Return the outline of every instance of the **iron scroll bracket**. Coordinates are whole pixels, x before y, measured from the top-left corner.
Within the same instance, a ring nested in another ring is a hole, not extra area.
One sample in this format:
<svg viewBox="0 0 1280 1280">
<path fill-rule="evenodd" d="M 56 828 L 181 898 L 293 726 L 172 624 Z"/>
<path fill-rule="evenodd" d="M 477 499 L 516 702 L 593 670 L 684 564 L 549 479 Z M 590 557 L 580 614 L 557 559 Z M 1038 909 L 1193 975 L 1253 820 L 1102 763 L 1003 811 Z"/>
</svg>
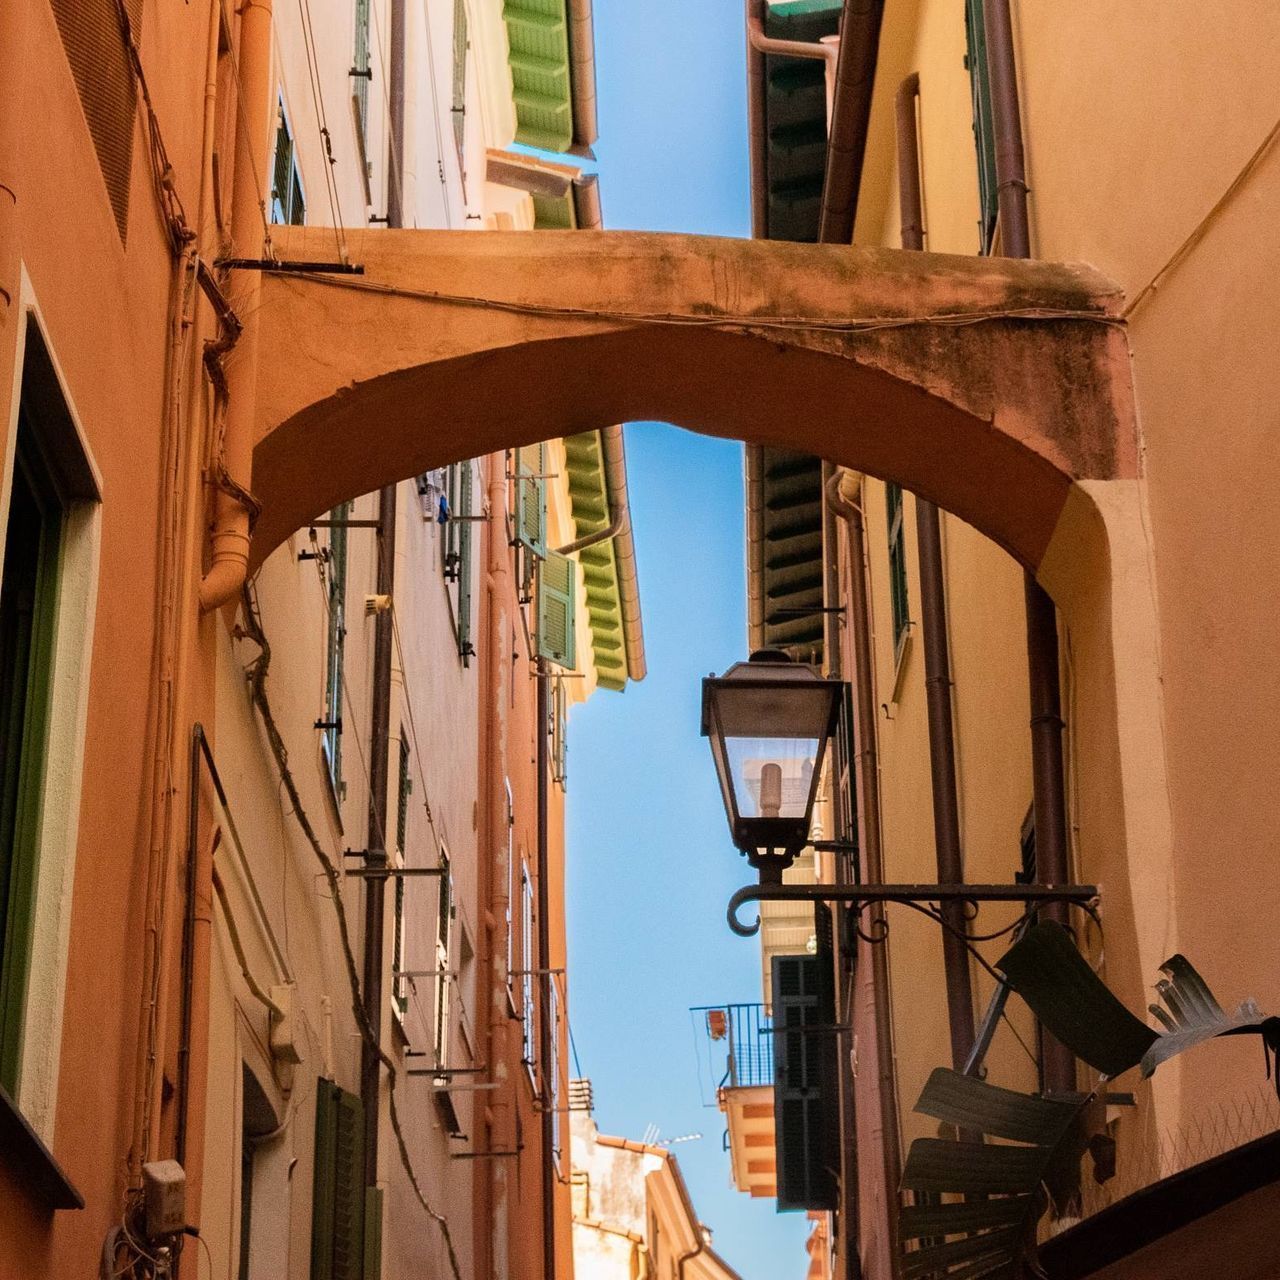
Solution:
<svg viewBox="0 0 1280 1280">
<path fill-rule="evenodd" d="M 874 945 L 886 941 L 889 926 L 883 916 L 872 917 L 864 931 L 862 913 L 876 905 L 894 903 L 909 907 L 930 918 L 969 946 L 1010 934 L 1039 909 L 1055 903 L 1078 908 L 1100 925 L 1098 913 L 1099 889 L 1093 885 L 960 884 L 761 884 L 747 886 L 732 894 L 726 915 L 731 931 L 741 937 L 752 937 L 760 930 L 760 917 L 749 925 L 739 918 L 740 909 L 749 902 L 803 902 L 840 904 L 856 914 L 858 935 Z M 966 921 L 975 920 L 982 904 L 1016 904 L 1024 908 L 1016 919 L 987 933 L 972 932 L 955 924 L 957 913 Z"/>
</svg>

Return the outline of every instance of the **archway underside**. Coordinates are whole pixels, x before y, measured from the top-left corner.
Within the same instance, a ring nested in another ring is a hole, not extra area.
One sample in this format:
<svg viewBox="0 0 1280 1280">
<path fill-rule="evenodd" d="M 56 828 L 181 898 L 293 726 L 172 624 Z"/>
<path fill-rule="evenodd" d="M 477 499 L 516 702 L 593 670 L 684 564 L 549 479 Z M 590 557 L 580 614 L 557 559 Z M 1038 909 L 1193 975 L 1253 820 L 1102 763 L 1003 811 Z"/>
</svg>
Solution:
<svg viewBox="0 0 1280 1280">
<path fill-rule="evenodd" d="M 662 420 L 709 434 L 803 451 L 897 482 L 971 522 L 1033 570 L 1039 566 L 1074 482 L 1136 478 L 1138 462 L 1127 351 L 1115 288 L 1089 268 L 877 250 L 632 233 L 351 232 L 346 237 L 362 275 L 269 274 L 262 284 L 256 442 L 252 487 L 264 510 L 253 540 L 254 565 L 300 526 L 339 502 L 444 463 L 621 421 Z M 272 235 L 282 261 L 332 260 L 333 230 L 279 227 Z"/>
</svg>

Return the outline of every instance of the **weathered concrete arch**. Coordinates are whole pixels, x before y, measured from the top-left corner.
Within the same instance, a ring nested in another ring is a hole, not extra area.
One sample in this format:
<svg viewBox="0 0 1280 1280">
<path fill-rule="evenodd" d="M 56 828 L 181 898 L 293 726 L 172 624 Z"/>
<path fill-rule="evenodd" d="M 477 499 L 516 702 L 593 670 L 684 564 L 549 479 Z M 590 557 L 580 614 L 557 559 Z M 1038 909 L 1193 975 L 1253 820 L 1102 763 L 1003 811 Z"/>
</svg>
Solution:
<svg viewBox="0 0 1280 1280">
<path fill-rule="evenodd" d="M 706 433 L 800 449 L 903 484 L 972 523 L 1033 569 L 1039 566 L 1073 482 L 1135 477 L 1137 456 L 1125 338 L 1115 321 L 1118 291 L 1089 268 L 887 251 L 642 234 L 347 232 L 362 277 L 270 275 L 263 281 L 257 439 L 252 484 L 264 510 L 254 541 L 255 564 L 298 527 L 339 501 L 445 462 L 619 421 L 660 419 Z M 333 259 L 334 232 L 318 229 L 281 229 L 273 234 L 282 259 Z"/>
</svg>

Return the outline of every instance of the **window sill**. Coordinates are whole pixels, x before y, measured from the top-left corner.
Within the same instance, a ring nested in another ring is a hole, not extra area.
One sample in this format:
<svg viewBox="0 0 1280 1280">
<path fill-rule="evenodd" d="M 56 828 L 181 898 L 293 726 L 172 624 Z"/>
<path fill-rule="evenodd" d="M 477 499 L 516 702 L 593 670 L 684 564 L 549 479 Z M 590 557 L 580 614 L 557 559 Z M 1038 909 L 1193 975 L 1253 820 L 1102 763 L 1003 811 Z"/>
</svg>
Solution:
<svg viewBox="0 0 1280 1280">
<path fill-rule="evenodd" d="M 0 1151 L 6 1164 L 33 1198 L 46 1210 L 84 1209 L 84 1200 L 4 1089 L 0 1086 Z"/>
</svg>

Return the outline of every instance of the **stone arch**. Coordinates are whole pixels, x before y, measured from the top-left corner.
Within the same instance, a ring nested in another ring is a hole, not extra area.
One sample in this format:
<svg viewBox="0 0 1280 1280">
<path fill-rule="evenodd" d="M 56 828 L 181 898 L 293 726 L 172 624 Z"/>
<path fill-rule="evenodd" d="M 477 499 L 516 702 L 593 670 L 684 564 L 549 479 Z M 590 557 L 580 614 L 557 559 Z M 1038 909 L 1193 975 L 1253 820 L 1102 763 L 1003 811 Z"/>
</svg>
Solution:
<svg viewBox="0 0 1280 1280">
<path fill-rule="evenodd" d="M 1070 631 L 1078 680 L 1077 730 L 1104 765 L 1078 818 L 1090 876 L 1108 887 L 1104 908 L 1136 943 L 1108 948 L 1129 985 L 1152 973 L 1176 943 L 1164 926 L 1143 930 L 1142 900 L 1170 892 L 1172 837 L 1165 777 L 1156 613 L 1127 349 L 1117 289 L 1087 267 L 876 250 L 624 233 L 463 233 L 345 232 L 362 275 L 271 273 L 262 280 L 253 490 L 263 505 L 250 559 L 255 566 L 294 531 L 339 502 L 447 462 L 621 421 L 660 419 L 701 432 L 800 450 L 901 484 L 967 520 L 1035 572 L 1057 602 Z M 277 228 L 272 237 L 283 261 L 333 260 L 333 230 Z M 1169 1072 L 1163 1094 L 1176 1107 L 1176 1079 Z"/>
</svg>

